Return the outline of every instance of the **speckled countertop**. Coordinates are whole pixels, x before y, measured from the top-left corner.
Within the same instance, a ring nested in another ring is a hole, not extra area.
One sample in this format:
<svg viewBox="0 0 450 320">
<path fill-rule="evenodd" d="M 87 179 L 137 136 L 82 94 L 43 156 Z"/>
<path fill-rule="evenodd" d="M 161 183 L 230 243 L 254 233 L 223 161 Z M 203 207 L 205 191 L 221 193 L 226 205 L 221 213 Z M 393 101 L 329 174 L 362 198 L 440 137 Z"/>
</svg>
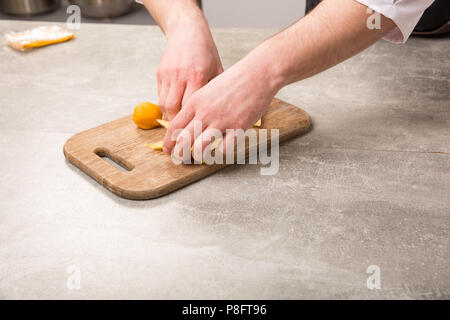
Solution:
<svg viewBox="0 0 450 320">
<path fill-rule="evenodd" d="M 311 115 L 315 126 L 310 133 L 282 145 L 279 174 L 261 177 L 258 166 L 233 166 L 162 198 L 148 201 L 129 201 L 116 197 L 65 161 L 62 151 L 63 143 L 75 133 L 129 114 L 135 104 L 145 100 L 157 101 L 155 73 L 164 45 L 163 34 L 155 26 L 107 25 L 83 24 L 74 41 L 21 54 L 2 44 L 0 53 L 0 298 L 324 298 L 450 298 L 449 251 L 450 207 L 450 39 L 410 39 L 405 46 L 380 42 L 356 57 L 322 74 L 283 89 L 277 96 L 303 108 Z M 229 67 L 270 34 L 271 30 L 223 29 L 213 31 L 225 67 Z M 381 290 L 368 290 L 366 269 L 372 265 L 380 266 Z M 34 22 L 0 21 L 0 34 L 37 26 Z M 76 273 L 80 275 L 80 289 L 66 285 Z"/>
</svg>

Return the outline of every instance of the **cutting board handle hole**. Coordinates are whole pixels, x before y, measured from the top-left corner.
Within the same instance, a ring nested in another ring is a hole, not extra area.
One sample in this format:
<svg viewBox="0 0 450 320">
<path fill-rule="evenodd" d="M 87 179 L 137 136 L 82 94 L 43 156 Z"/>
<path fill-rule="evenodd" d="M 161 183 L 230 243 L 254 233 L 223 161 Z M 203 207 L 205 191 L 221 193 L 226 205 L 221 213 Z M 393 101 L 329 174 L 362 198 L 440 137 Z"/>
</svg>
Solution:
<svg viewBox="0 0 450 320">
<path fill-rule="evenodd" d="M 133 170 L 134 167 L 128 162 L 125 160 L 117 156 L 111 154 L 111 153 L 108 149 L 104 148 L 98 148 L 93 152 L 105 161 L 120 171 L 124 172 L 128 172 Z"/>
</svg>

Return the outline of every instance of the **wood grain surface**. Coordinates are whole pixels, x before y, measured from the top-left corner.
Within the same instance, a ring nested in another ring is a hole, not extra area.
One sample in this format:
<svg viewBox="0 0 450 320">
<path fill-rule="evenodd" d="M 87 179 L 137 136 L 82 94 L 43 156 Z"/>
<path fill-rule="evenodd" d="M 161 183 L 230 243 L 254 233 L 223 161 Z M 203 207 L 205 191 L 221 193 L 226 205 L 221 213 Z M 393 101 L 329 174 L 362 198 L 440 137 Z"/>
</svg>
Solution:
<svg viewBox="0 0 450 320">
<path fill-rule="evenodd" d="M 69 161 L 109 190 L 121 197 L 130 199 L 141 200 L 155 198 L 167 194 L 224 168 L 227 164 L 220 164 L 209 165 L 205 164 L 177 165 L 173 163 L 170 156 L 161 152 L 150 149 L 145 144 L 154 143 L 163 139 L 166 129 L 161 127 L 149 130 L 143 130 L 136 127 L 130 116 L 122 118 L 79 133 L 70 138 L 64 146 L 64 155 Z M 307 132 L 310 127 L 310 120 L 308 114 L 301 109 L 275 98 L 265 115 L 263 116 L 261 129 L 279 129 L 280 142 L 301 134 Z M 104 155 L 127 169 L 122 171 L 103 159 Z"/>
</svg>

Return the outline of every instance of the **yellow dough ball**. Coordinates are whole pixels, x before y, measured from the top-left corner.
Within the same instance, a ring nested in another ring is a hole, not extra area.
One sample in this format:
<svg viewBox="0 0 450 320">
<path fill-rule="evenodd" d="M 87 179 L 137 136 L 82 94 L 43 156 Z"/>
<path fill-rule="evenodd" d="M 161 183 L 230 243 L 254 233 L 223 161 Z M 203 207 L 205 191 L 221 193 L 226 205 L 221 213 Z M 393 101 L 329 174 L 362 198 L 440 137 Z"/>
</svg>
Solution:
<svg viewBox="0 0 450 320">
<path fill-rule="evenodd" d="M 136 106 L 134 110 L 133 117 L 134 122 L 139 128 L 144 129 L 149 129 L 157 127 L 160 125 L 157 120 L 162 118 L 162 114 L 161 110 L 159 106 L 149 102 L 143 102 Z"/>
</svg>

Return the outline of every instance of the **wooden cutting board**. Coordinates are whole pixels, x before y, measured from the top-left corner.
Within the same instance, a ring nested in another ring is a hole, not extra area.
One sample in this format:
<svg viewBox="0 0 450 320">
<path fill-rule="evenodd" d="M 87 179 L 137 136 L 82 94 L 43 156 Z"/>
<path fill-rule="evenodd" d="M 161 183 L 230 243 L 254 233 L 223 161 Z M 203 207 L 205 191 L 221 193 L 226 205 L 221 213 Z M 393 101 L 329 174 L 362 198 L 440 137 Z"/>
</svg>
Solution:
<svg viewBox="0 0 450 320">
<path fill-rule="evenodd" d="M 166 129 L 161 127 L 149 130 L 143 130 L 136 127 L 131 116 L 122 118 L 79 133 L 70 138 L 64 146 L 64 156 L 72 163 L 109 190 L 121 197 L 138 200 L 155 198 L 169 193 L 215 172 L 226 166 L 227 164 L 176 165 L 172 161 L 170 156 L 160 151 L 152 150 L 144 145 L 150 143 L 155 143 L 163 139 Z M 266 113 L 262 118 L 262 128 L 269 129 L 279 129 L 280 142 L 301 134 L 307 132 L 310 127 L 310 120 L 308 114 L 301 109 L 278 99 L 274 99 Z M 105 155 L 128 170 L 121 171 L 105 160 Z"/>
</svg>

